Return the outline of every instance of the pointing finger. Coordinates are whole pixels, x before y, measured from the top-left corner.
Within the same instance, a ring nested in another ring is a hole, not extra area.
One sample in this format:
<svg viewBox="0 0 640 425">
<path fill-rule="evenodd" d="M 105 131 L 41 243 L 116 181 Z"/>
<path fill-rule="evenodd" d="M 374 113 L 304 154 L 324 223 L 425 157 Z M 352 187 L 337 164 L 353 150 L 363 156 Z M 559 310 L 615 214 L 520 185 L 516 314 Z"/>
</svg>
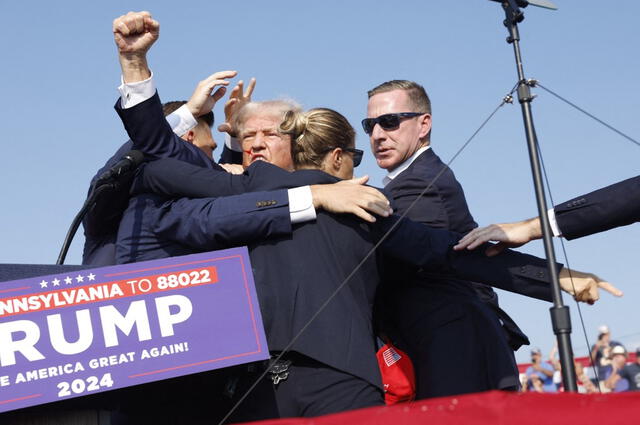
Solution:
<svg viewBox="0 0 640 425">
<path fill-rule="evenodd" d="M 598 283 L 598 287 L 608 292 L 617 297 L 621 297 L 623 296 L 623 292 L 622 291 L 618 289 L 610 283 L 605 281 L 599 281 Z"/>
</svg>

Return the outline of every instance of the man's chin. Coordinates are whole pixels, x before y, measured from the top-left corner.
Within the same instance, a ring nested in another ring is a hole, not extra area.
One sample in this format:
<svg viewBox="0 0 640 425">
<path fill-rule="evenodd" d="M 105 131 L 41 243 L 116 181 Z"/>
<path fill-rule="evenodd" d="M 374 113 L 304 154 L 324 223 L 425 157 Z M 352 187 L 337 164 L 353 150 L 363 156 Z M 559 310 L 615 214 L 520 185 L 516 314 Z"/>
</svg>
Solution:
<svg viewBox="0 0 640 425">
<path fill-rule="evenodd" d="M 376 160 L 378 167 L 387 170 L 391 171 L 391 169 L 395 168 L 399 165 L 395 159 L 396 158 L 388 157 L 385 157 L 381 158 L 376 158 Z"/>
</svg>

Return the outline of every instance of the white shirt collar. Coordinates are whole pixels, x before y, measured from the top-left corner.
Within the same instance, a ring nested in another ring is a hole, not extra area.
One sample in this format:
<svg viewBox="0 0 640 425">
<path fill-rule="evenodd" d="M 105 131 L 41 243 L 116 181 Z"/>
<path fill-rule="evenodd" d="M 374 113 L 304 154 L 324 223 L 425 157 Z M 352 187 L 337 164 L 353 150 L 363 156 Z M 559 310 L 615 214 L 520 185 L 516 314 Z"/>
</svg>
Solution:
<svg viewBox="0 0 640 425">
<path fill-rule="evenodd" d="M 382 180 L 383 186 L 387 185 L 400 174 L 408 168 L 417 158 L 419 156 L 424 152 L 429 149 L 430 149 L 430 145 L 419 148 L 411 157 L 410 157 L 392 171 L 387 174 Z"/>
</svg>

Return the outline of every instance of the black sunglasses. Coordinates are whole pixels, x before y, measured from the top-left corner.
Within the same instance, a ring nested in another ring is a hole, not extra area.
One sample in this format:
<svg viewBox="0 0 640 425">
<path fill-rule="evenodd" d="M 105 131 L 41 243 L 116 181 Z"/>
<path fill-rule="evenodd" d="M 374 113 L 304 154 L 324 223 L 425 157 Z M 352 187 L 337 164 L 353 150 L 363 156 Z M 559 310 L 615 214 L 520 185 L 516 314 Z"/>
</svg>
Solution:
<svg viewBox="0 0 640 425">
<path fill-rule="evenodd" d="M 364 152 L 362 150 L 354 148 L 348 148 L 340 147 L 342 150 L 348 152 L 353 153 L 353 164 L 354 168 L 360 165 L 361 161 L 362 161 Z M 324 150 L 323 153 L 325 153 L 337 148 L 338 147 L 331 147 Z"/>
<path fill-rule="evenodd" d="M 353 153 L 353 162 L 354 168 L 359 166 L 363 158 L 363 151 L 359 149 L 353 148 L 341 148 L 345 151 Z"/>
<path fill-rule="evenodd" d="M 425 114 L 427 114 L 423 112 L 405 112 L 401 113 L 395 113 L 385 114 L 375 118 L 367 118 L 362 120 L 362 126 L 365 132 L 369 135 L 371 134 L 376 124 L 380 124 L 381 127 L 385 130 L 392 130 L 398 128 L 400 124 L 402 118 L 409 118 L 414 117 Z"/>
</svg>

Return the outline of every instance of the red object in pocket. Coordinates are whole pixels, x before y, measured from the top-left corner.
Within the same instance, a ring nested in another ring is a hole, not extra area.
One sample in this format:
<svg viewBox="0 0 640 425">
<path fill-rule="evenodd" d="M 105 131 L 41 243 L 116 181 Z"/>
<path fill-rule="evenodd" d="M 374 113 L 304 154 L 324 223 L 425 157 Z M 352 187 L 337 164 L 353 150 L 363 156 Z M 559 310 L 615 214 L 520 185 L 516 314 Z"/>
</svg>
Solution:
<svg viewBox="0 0 640 425">
<path fill-rule="evenodd" d="M 380 369 L 383 383 L 385 401 L 386 405 L 391 405 L 403 402 L 412 401 L 415 399 L 416 392 L 415 375 L 413 365 L 408 355 L 394 346 L 390 343 L 387 343 L 379 349 L 376 355 Z"/>
</svg>

